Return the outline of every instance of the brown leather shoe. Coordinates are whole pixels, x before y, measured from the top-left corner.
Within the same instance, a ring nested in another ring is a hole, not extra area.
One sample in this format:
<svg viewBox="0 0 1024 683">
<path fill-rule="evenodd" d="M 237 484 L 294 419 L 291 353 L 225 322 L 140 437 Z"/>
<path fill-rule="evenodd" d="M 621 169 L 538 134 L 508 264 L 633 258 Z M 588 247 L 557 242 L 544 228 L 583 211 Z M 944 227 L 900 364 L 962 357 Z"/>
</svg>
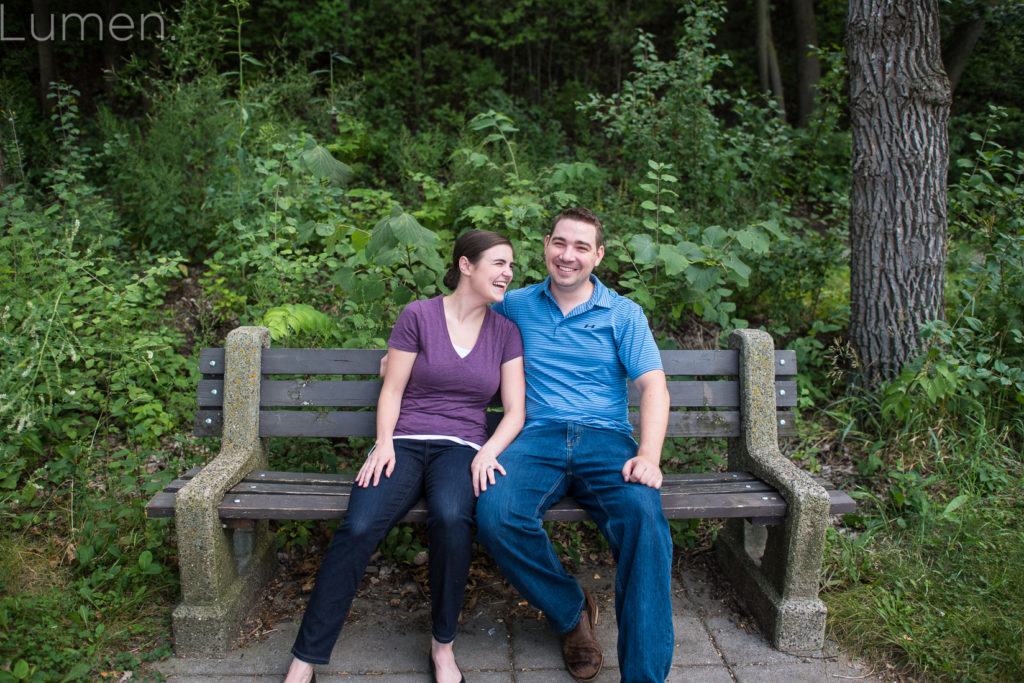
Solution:
<svg viewBox="0 0 1024 683">
<path fill-rule="evenodd" d="M 563 655 L 568 671 L 575 680 L 585 682 L 593 681 L 600 674 L 603 664 L 603 654 L 596 637 L 595 629 L 598 617 L 598 609 L 592 597 L 588 592 L 584 590 L 584 603 L 579 622 L 573 630 L 566 634 L 562 645 Z"/>
</svg>

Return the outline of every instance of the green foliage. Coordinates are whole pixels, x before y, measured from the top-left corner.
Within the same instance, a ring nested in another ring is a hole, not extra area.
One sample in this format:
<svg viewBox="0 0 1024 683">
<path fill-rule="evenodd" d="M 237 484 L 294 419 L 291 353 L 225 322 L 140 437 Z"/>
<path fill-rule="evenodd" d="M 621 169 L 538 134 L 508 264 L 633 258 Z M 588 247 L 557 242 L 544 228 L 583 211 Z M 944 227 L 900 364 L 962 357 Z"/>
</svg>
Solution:
<svg viewBox="0 0 1024 683">
<path fill-rule="evenodd" d="M 828 606 L 832 633 L 853 650 L 876 661 L 883 655 L 898 655 L 928 677 L 978 681 L 1014 680 L 1024 668 L 1020 646 L 1024 577 L 1016 559 L 1024 549 L 1024 537 L 1015 521 L 1017 513 L 1011 500 L 983 503 L 968 496 L 956 496 L 909 528 L 885 524 L 856 535 L 840 535 L 830 531 L 830 555 L 835 563 L 823 598 Z"/>
<path fill-rule="evenodd" d="M 412 564 L 419 555 L 421 562 L 427 549 L 421 542 L 422 538 L 417 532 L 423 530 L 415 528 L 413 524 L 399 523 L 392 528 L 380 545 L 379 550 L 387 560 Z"/>
<path fill-rule="evenodd" d="M 927 674 L 997 678 L 1014 664 L 1004 631 L 1021 619 L 1004 605 L 1021 600 L 993 570 L 1019 551 L 1011 523 L 1020 476 L 1024 279 L 1021 200 L 1020 108 L 961 114 L 951 131 L 954 150 L 981 147 L 957 163 L 951 187 L 948 319 L 925 326 L 933 347 L 876 395 L 842 397 L 848 311 L 847 250 L 849 147 L 844 56 L 839 48 L 823 50 L 818 109 L 806 127 L 792 130 L 755 90 L 748 65 L 717 48 L 738 35 L 723 1 L 629 7 L 608 0 L 485 7 L 476 3 L 212 2 L 190 0 L 175 11 L 169 39 L 116 70 L 115 96 L 102 99 L 60 84 L 53 89 L 53 120 L 33 114 L 35 91 L 22 75 L 36 59 L 15 55 L 0 65 L 4 174 L 0 220 L 0 541 L 8 551 L 0 561 L 0 679 L 88 679 L 165 654 L 176 561 L 167 523 L 145 521 L 141 503 L 175 473 L 205 459 L 186 436 L 194 388 L 194 348 L 217 343 L 239 324 L 267 324 L 276 345 L 381 347 L 400 309 L 411 300 L 436 295 L 452 238 L 469 227 L 497 228 L 515 242 L 519 285 L 543 280 L 542 244 L 552 216 L 571 204 L 596 208 L 609 232 L 600 278 L 643 305 L 665 346 L 712 342 L 733 325 L 762 326 L 798 355 L 802 438 L 788 450 L 801 466 L 859 476 L 861 511 L 846 522 L 862 531 L 831 536 L 830 601 L 853 595 L 849 639 L 897 652 Z M 288 469 L 353 469 L 366 443 L 273 441 L 274 463 Z M 605 546 L 592 525 L 548 525 L 559 552 L 572 563 Z M 723 466 L 723 447 L 672 442 L 665 450 L 666 468 L 690 471 Z M 408 563 L 423 553 L 422 528 L 401 525 L 381 547 L 387 558 Z M 278 525 L 278 544 L 306 548 L 316 527 L 305 522 Z M 697 523 L 675 522 L 672 538 L 683 551 L 700 546 L 707 534 Z M 828 41 L 837 40 L 843 3 L 816 5 Z M 935 599 L 972 599 L 981 620 Z M 948 639 L 960 624 L 974 641 L 966 650 Z M 946 579 L 959 573 L 982 579 L 967 586 Z"/>
<path fill-rule="evenodd" d="M 632 262 L 633 272 L 627 272 L 617 283 L 631 293 L 634 299 L 648 310 L 657 311 L 664 317 L 657 321 L 663 324 L 679 319 L 684 312 L 692 312 L 706 320 L 725 328 L 746 326 L 746 321 L 734 318 L 735 304 L 728 300 L 737 290 L 747 287 L 752 270 L 748 262 L 751 256 L 767 253 L 773 240 L 786 238 L 776 221 L 768 220 L 731 230 L 720 226 L 682 225 L 676 224 L 677 213 L 670 202 L 679 196 L 673 189 L 678 182 L 671 165 L 648 161 L 647 182 L 640 183 L 640 189 L 652 197 L 643 201 L 640 208 L 647 213 L 641 222 L 644 231 L 637 230 L 624 248 Z"/>
<path fill-rule="evenodd" d="M 950 231 L 958 245 L 951 257 L 951 283 L 956 283 L 948 299 L 951 320 L 930 321 L 922 327 L 922 336 L 932 344 L 929 350 L 904 368 L 900 376 L 885 387 L 882 403 L 882 415 L 903 422 L 926 413 L 986 419 L 998 424 L 1017 422 L 1024 400 L 1024 193 L 1024 153 L 1009 151 L 988 139 L 999 130 L 996 122 L 1001 113 L 994 109 L 988 132 L 970 134 L 980 146 L 974 159 L 960 159 L 959 166 L 966 170 L 950 193 Z"/>
<path fill-rule="evenodd" d="M 268 328 L 273 341 L 278 342 L 290 337 L 295 346 L 319 346 L 323 339 L 330 335 L 334 322 L 330 317 L 306 304 L 288 304 L 267 310 L 260 324 Z M 312 342 L 302 343 L 296 340 L 296 337 L 312 338 Z"/>
</svg>

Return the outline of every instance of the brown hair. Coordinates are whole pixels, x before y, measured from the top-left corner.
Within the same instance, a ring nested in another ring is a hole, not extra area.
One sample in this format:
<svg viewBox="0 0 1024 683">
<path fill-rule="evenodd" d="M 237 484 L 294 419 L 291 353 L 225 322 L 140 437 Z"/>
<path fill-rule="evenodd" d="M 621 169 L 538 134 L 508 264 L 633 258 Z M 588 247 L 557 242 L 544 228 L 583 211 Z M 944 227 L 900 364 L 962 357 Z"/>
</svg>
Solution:
<svg viewBox="0 0 1024 683">
<path fill-rule="evenodd" d="M 603 246 L 604 236 L 604 230 L 600 220 L 596 214 L 590 209 L 583 207 L 572 207 L 565 209 L 556 216 L 552 222 L 549 234 L 553 233 L 559 221 L 566 219 L 575 220 L 590 224 L 595 227 L 595 233 L 596 241 L 595 248 Z"/>
<path fill-rule="evenodd" d="M 502 245 L 513 247 L 509 239 L 495 232 L 487 230 L 470 230 L 457 237 L 453 249 L 452 261 L 443 279 L 443 285 L 454 292 L 461 278 L 460 261 L 464 255 L 473 265 L 478 262 L 483 252 L 495 246 Z"/>
</svg>

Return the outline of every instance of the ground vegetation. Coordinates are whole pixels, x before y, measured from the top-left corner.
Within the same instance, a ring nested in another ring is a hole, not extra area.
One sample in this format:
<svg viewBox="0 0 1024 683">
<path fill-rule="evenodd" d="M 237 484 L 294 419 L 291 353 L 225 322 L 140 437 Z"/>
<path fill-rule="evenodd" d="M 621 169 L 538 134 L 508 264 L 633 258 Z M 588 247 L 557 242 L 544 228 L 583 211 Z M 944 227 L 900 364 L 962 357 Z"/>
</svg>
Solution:
<svg viewBox="0 0 1024 683">
<path fill-rule="evenodd" d="M 488 3 L 262 2 L 190 0 L 163 5 L 168 38 L 122 45 L 106 83 L 96 53 L 59 42 L 51 47 L 55 82 L 40 96 L 36 46 L 5 44 L 0 73 L 0 589 L 0 681 L 116 680 L 171 652 L 169 613 L 178 592 L 173 522 L 145 520 L 145 500 L 186 467 L 204 464 L 219 444 L 190 436 L 197 349 L 219 344 L 236 325 L 267 325 L 277 346 L 382 346 L 402 305 L 441 292 L 442 260 L 455 236 L 471 226 L 499 229 L 515 242 L 519 285 L 542 279 L 540 249 L 548 220 L 566 205 L 587 204 L 604 216 L 610 235 L 599 277 L 644 306 L 663 348 L 718 348 L 733 327 L 762 327 L 800 360 L 799 435 L 783 447 L 803 467 L 829 475 L 859 499 L 860 509 L 830 530 L 823 597 L 830 607 L 829 633 L 883 671 L 910 679 L 1009 680 L 1021 678 L 1024 580 L 1020 574 L 1024 415 L 1024 131 L 1020 16 L 1012 3 L 940 2 L 943 41 L 984 9 L 985 33 L 966 61 L 951 105 L 945 284 L 943 313 L 916 326 L 923 348 L 871 391 L 849 389 L 858 358 L 850 339 L 850 116 L 843 37 L 845 2 L 815 2 L 819 68 L 813 108 L 761 92 L 751 3 L 590 0 L 569 11 L 553 0 Z M 275 468 L 353 471 L 367 444 L 272 442 Z M 771 16 L 782 93 L 799 92 L 789 4 L 775 2 Z M 325 541 L 329 526 L 286 522 L 276 534 L 288 567 Z M 593 561 L 606 551 L 591 527 L 559 525 L 551 529 L 567 562 Z M 415 568 L 425 549 L 416 527 L 400 527 L 382 544 L 380 563 Z M 724 466 L 722 448 L 673 443 L 664 456 L 672 472 Z M 704 557 L 715 532 L 714 523 L 673 525 L 680 561 Z M 9 31 L 18 30 L 14 3 L 4 3 Z"/>
</svg>

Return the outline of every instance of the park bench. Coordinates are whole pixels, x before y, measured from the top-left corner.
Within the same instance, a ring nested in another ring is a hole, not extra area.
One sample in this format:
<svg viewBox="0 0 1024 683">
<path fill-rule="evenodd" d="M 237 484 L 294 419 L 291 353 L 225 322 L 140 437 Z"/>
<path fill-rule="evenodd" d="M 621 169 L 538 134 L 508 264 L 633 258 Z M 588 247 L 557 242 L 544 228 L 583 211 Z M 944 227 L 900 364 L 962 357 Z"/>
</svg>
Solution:
<svg viewBox="0 0 1024 683">
<path fill-rule="evenodd" d="M 189 470 L 149 501 L 146 512 L 151 518 L 175 517 L 182 599 L 173 614 L 175 648 L 179 655 L 223 654 L 231 644 L 246 613 L 275 568 L 275 545 L 269 520 L 334 519 L 344 516 L 354 475 L 270 471 L 267 444 L 268 437 L 374 437 L 380 350 L 269 348 L 269 330 L 258 327 L 239 327 L 229 334 L 224 348 L 201 350 L 195 435 L 221 437 L 220 451 L 205 467 Z M 727 438 L 728 472 L 666 475 L 661 494 L 666 516 L 671 519 L 726 518 L 715 544 L 719 563 L 774 647 L 786 652 L 819 649 L 824 635 L 826 608 L 818 597 L 825 533 L 831 515 L 854 511 L 853 500 L 795 466 L 778 448 L 778 434 L 793 434 L 793 409 L 796 403 L 796 359 L 793 351 L 775 351 L 770 335 L 756 330 L 737 330 L 730 335 L 730 351 L 662 351 L 672 405 L 668 434 L 669 438 Z M 586 520 L 588 515 L 569 497 L 549 510 L 544 520 Z M 411 522 L 426 519 L 423 500 L 404 519 Z M 635 408 L 639 397 L 631 390 L 630 402 Z"/>
</svg>

